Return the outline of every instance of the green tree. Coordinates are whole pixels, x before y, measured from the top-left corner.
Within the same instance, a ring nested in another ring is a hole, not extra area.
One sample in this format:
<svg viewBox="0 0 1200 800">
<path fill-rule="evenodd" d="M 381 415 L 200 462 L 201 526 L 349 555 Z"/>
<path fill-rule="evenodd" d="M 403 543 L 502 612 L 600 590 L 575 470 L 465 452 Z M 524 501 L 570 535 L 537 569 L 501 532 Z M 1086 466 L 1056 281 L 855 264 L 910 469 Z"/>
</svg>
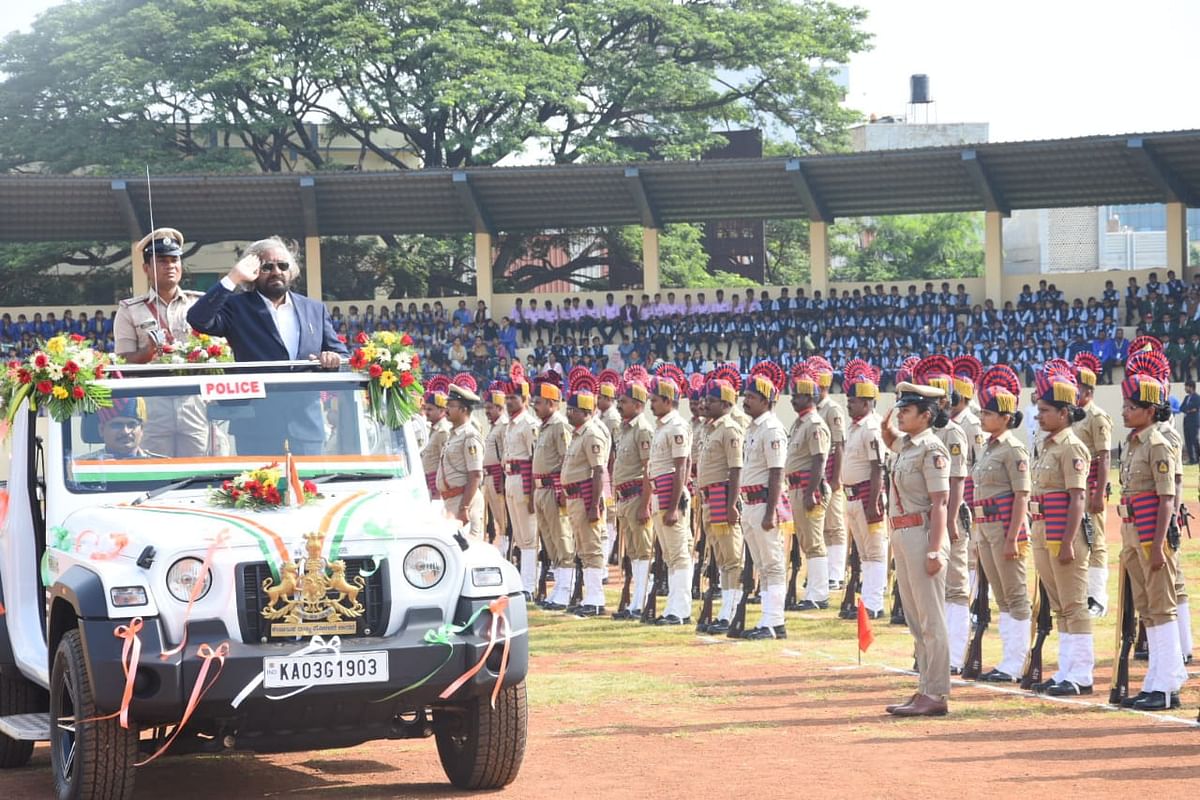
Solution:
<svg viewBox="0 0 1200 800">
<path fill-rule="evenodd" d="M 843 221 L 834 225 L 831 232 L 831 256 L 839 265 L 831 269 L 831 278 L 840 281 L 879 281 L 974 277 L 982 274 L 984 258 L 982 213 L 944 213 L 878 217 L 869 219 Z"/>
</svg>

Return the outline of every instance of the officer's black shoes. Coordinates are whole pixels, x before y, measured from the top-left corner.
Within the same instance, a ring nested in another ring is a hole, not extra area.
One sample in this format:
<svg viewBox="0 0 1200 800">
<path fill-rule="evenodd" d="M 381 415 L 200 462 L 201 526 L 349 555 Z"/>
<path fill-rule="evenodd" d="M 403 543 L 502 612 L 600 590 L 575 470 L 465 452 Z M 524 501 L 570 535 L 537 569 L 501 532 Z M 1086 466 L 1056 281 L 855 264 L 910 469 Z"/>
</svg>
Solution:
<svg viewBox="0 0 1200 800">
<path fill-rule="evenodd" d="M 1103 618 L 1106 614 L 1106 607 L 1095 598 L 1089 597 L 1088 600 L 1088 611 L 1091 616 L 1095 618 Z"/>
<path fill-rule="evenodd" d="M 604 606 L 600 606 L 585 604 L 579 606 L 574 612 L 575 616 L 582 618 L 598 617 L 606 615 L 606 610 Z"/>
<path fill-rule="evenodd" d="M 838 618 L 845 620 L 853 620 L 857 619 L 857 609 L 841 609 L 838 613 Z"/>
<path fill-rule="evenodd" d="M 757 605 L 761 604 L 761 596 L 758 594 L 752 594 L 746 598 L 746 603 L 752 605 Z"/>
<path fill-rule="evenodd" d="M 728 620 L 717 619 L 708 626 L 707 631 L 710 635 L 722 635 L 727 634 L 730 628 L 730 624 Z"/>
<path fill-rule="evenodd" d="M 1039 694 L 1047 693 L 1051 687 L 1057 685 L 1058 682 L 1051 678 L 1035 684 L 1030 687 L 1033 692 Z"/>
<path fill-rule="evenodd" d="M 691 624 L 691 618 L 687 617 L 682 619 L 672 613 L 659 617 L 652 623 L 658 626 L 678 626 Z"/>
<path fill-rule="evenodd" d="M 819 601 L 803 600 L 796 604 L 793 610 L 802 611 L 824 610 L 829 608 L 829 601 Z"/>
<path fill-rule="evenodd" d="M 1142 697 L 1133 703 L 1132 708 L 1141 711 L 1161 711 L 1180 707 L 1179 693 L 1169 693 L 1157 691 L 1140 693 Z M 1126 707 L 1123 702 L 1122 707 Z"/>
<path fill-rule="evenodd" d="M 903 626 L 907 624 L 902 610 L 898 612 L 893 611 L 890 617 L 889 623 L 890 625 Z"/>
<path fill-rule="evenodd" d="M 1016 683 L 1019 679 L 1016 677 L 1000 670 L 993 668 L 993 669 L 979 676 L 978 680 L 982 682 L 997 683 Z"/>
<path fill-rule="evenodd" d="M 749 640 L 787 639 L 786 630 L 785 625 L 773 626 L 761 626 L 745 631 L 742 638 Z"/>
<path fill-rule="evenodd" d="M 565 605 L 552 602 L 552 601 L 547 600 L 541 606 L 544 611 L 562 611 L 566 609 Z"/>
<path fill-rule="evenodd" d="M 960 676 L 962 673 L 962 668 L 960 667 L 951 666 L 950 671 L 951 676 Z"/>
<path fill-rule="evenodd" d="M 629 621 L 637 619 L 640 617 L 640 610 L 631 610 L 627 608 L 620 611 L 614 612 L 611 616 L 613 620 L 622 621 Z"/>
<path fill-rule="evenodd" d="M 576 614 L 578 610 L 582 607 L 582 603 L 573 603 L 565 606 L 565 613 L 570 614 Z"/>
<path fill-rule="evenodd" d="M 1064 680 L 1049 687 L 1046 691 L 1047 696 L 1063 697 L 1067 697 L 1089 695 L 1093 694 L 1093 689 L 1092 685 L 1081 685 L 1071 681 Z"/>
<path fill-rule="evenodd" d="M 1123 708 L 1134 708 L 1136 703 L 1147 698 L 1149 693 L 1142 691 L 1134 695 L 1129 695 L 1120 702 L 1120 706 Z"/>
<path fill-rule="evenodd" d="M 709 633 L 709 628 L 712 622 L 698 622 L 695 628 L 695 632 L 698 634 L 705 634 Z"/>
</svg>

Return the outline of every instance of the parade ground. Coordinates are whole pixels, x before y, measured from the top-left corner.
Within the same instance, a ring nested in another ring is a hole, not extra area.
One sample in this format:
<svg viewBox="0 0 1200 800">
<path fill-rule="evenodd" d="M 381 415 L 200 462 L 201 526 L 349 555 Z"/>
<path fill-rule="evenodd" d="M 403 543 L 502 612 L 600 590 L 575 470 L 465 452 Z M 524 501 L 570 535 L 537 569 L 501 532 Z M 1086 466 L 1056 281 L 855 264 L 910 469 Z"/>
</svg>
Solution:
<svg viewBox="0 0 1200 800">
<path fill-rule="evenodd" d="M 912 694 L 911 640 L 905 628 L 873 621 L 875 641 L 858 665 L 856 624 L 836 619 L 836 610 L 787 614 L 787 641 L 750 642 L 695 635 L 690 629 L 666 629 L 531 611 L 528 744 L 523 767 L 515 783 L 488 796 L 541 800 L 561 800 L 574 794 L 616 798 L 771 798 L 802 792 L 830 798 L 1005 797 L 1129 797 L 1133 793 L 1187 797 L 1200 773 L 1199 666 L 1193 663 L 1180 708 L 1166 715 L 1116 711 L 1106 705 L 1114 647 L 1115 608 L 1096 625 L 1096 694 L 1073 700 L 1040 699 L 1018 689 L 954 682 L 948 718 L 897 720 L 882 709 Z M 139 770 L 136 797 L 208 800 L 213 797 L 424 798 L 470 796 L 446 784 L 432 740 L 374 742 L 356 748 L 263 756 L 245 754 L 181 759 L 165 758 Z M 2 784 L 5 800 L 45 797 L 49 779 L 49 749 L 40 745 L 29 768 L 5 773 Z M 1115 511 L 1109 511 L 1110 597 L 1115 597 L 1119 533 Z M 1200 544 L 1184 539 L 1185 572 L 1200 575 Z M 993 624 L 985 641 L 985 669 L 995 663 L 1000 643 Z M 1187 467 L 1185 492 L 1193 511 L 1197 510 L 1197 468 Z M 610 611 L 616 607 L 619 573 L 613 569 L 607 589 Z M 1134 662 L 1130 689 L 1139 689 L 1146 662 Z M 1052 635 L 1044 653 L 1047 666 L 1056 664 Z M 754 623 L 759 609 L 750 605 L 747 622 Z"/>
</svg>

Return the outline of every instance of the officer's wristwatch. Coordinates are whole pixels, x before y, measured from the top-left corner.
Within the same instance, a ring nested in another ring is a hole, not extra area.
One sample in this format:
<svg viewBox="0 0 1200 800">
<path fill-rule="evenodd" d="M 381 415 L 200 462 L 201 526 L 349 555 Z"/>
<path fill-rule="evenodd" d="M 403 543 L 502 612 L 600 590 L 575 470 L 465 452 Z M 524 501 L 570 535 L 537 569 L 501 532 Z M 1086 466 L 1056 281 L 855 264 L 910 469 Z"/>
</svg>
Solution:
<svg viewBox="0 0 1200 800">
<path fill-rule="evenodd" d="M 940 551 L 931 551 L 927 553 L 927 559 L 932 560 L 937 560 L 940 556 Z"/>
</svg>

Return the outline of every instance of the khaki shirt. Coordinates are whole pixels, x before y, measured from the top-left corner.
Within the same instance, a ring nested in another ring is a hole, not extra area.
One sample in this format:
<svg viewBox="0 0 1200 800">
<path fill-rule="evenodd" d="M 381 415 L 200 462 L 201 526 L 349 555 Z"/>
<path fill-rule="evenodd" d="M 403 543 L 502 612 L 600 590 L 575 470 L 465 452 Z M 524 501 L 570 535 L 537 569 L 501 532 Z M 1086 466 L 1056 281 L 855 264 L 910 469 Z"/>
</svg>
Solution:
<svg viewBox="0 0 1200 800">
<path fill-rule="evenodd" d="M 787 454 L 785 462 L 785 475 L 800 471 L 812 471 L 813 456 L 820 454 L 827 457 L 831 448 L 831 439 L 830 430 L 820 415 L 814 410 L 797 418 L 788 440 Z M 824 476 L 820 475 L 820 480 L 824 480 Z"/>
<path fill-rule="evenodd" d="M 1093 401 L 1083 407 L 1085 414 L 1084 419 L 1072 425 L 1072 429 L 1087 448 L 1093 459 L 1112 449 L 1112 418 Z"/>
<path fill-rule="evenodd" d="M 966 478 L 969 473 L 967 459 L 970 448 L 966 434 L 961 426 L 951 420 L 946 426 L 940 429 L 931 429 L 946 447 L 950 458 L 949 473 L 950 478 Z"/>
<path fill-rule="evenodd" d="M 571 440 L 571 428 L 564 415 L 557 411 L 544 421 L 539 430 L 532 456 L 532 470 L 535 475 L 555 473 L 560 471 Z"/>
<path fill-rule="evenodd" d="M 574 431 L 565 455 L 561 471 L 562 483 L 566 485 L 590 479 L 593 469 L 598 466 L 603 468 L 607 465 L 610 449 L 608 432 L 600 420 L 593 415 L 579 428 Z"/>
<path fill-rule="evenodd" d="M 146 294 L 120 301 L 113 320 L 114 350 L 118 353 L 133 353 L 146 348 L 151 340 L 149 331 L 164 328 L 169 331 L 172 339 L 178 342 L 186 342 L 193 328 L 186 320 L 187 311 L 196 300 L 203 295 L 199 292 L 180 289 L 170 304 L 162 300 L 151 288 Z"/>
<path fill-rule="evenodd" d="M 610 434 L 610 440 L 615 441 L 618 431 L 622 424 L 622 420 L 616 406 L 615 402 L 605 411 L 601 412 L 598 416 L 601 422 Z"/>
<path fill-rule="evenodd" d="M 657 426 L 652 440 L 648 465 L 649 478 L 675 472 L 675 459 L 682 457 L 687 458 L 691 451 L 691 433 L 687 424 L 682 419 L 677 410 L 673 409 L 658 420 Z"/>
<path fill-rule="evenodd" d="M 972 474 L 975 487 L 975 501 L 1021 492 L 1031 492 L 1031 484 L 1028 451 L 1011 430 L 1006 430 L 999 436 L 988 441 L 981 456 L 976 463 Z"/>
<path fill-rule="evenodd" d="M 969 470 L 973 467 L 982 453 L 988 441 L 988 436 L 982 429 L 979 418 L 967 407 L 951 420 L 956 423 L 962 428 L 969 446 L 968 451 L 967 465 Z"/>
<path fill-rule="evenodd" d="M 728 481 L 730 468 L 742 468 L 744 435 L 737 423 L 729 414 L 725 414 L 710 425 L 698 456 L 697 475 L 697 484 L 702 487 Z"/>
<path fill-rule="evenodd" d="M 449 437 L 452 427 L 448 419 L 444 416 L 439 422 L 432 426 L 427 442 L 421 453 L 422 467 L 425 474 L 437 472 L 441 462 L 442 451 Z"/>
<path fill-rule="evenodd" d="M 827 395 L 817 405 L 817 410 L 830 431 L 831 449 L 845 441 L 846 435 L 846 415 L 842 408 Z"/>
<path fill-rule="evenodd" d="M 856 422 L 852 419 L 847 430 L 842 463 L 841 481 L 844 485 L 851 486 L 870 480 L 872 468 L 883 463 L 883 455 L 885 448 L 881 435 L 882 425 L 880 416 L 872 411 Z"/>
<path fill-rule="evenodd" d="M 1158 428 L 1174 452 L 1174 474 L 1181 477 L 1183 473 L 1183 443 L 1182 439 L 1172 423 L 1168 422 L 1157 423 Z"/>
<path fill-rule="evenodd" d="M 746 431 L 744 443 L 744 463 L 742 481 L 742 486 L 767 486 L 770 469 L 783 469 L 786 461 L 788 437 L 783 425 L 772 411 L 767 411 L 751 422 Z M 780 491 L 786 491 L 785 483 Z"/>
<path fill-rule="evenodd" d="M 484 441 L 483 465 L 489 465 L 504 464 L 504 446 L 505 430 L 508 424 L 507 414 L 501 414 L 496 423 L 492 425 Z"/>
<path fill-rule="evenodd" d="M 438 468 L 437 483 L 440 492 L 466 486 L 470 473 L 481 473 L 483 469 L 483 440 L 477 428 L 468 422 L 451 430 L 441 451 L 440 463 Z"/>
<path fill-rule="evenodd" d="M 951 458 L 947 447 L 931 428 L 913 437 L 903 433 L 893 444 L 896 455 L 892 470 L 890 505 L 894 516 L 916 513 L 928 513 L 932 507 L 931 493 L 949 492 L 950 468 Z"/>
<path fill-rule="evenodd" d="M 1155 424 L 1141 431 L 1129 435 L 1120 471 L 1121 495 L 1132 495 L 1147 492 L 1153 492 L 1161 496 L 1175 496 L 1174 456 L 1171 445 Z"/>
<path fill-rule="evenodd" d="M 732 408 L 729 414 L 744 434 L 751 422 L 749 415 L 736 403 Z"/>
<path fill-rule="evenodd" d="M 503 434 L 503 453 L 505 461 L 519 461 L 532 459 L 540 423 L 530 411 L 527 409 L 514 419 L 510 419 L 506 425 Z"/>
<path fill-rule="evenodd" d="M 1032 491 L 1034 495 L 1065 491 L 1073 489 L 1085 489 L 1090 460 L 1090 452 L 1069 427 L 1054 435 L 1044 438 L 1041 444 L 1041 450 L 1033 465 L 1032 482 Z"/>
<path fill-rule="evenodd" d="M 645 466 L 649 458 L 651 444 L 653 437 L 653 429 L 644 415 L 640 414 L 630 423 L 623 422 L 619 430 L 615 447 L 615 454 L 612 467 L 612 482 L 614 486 L 642 479 Z"/>
</svg>

